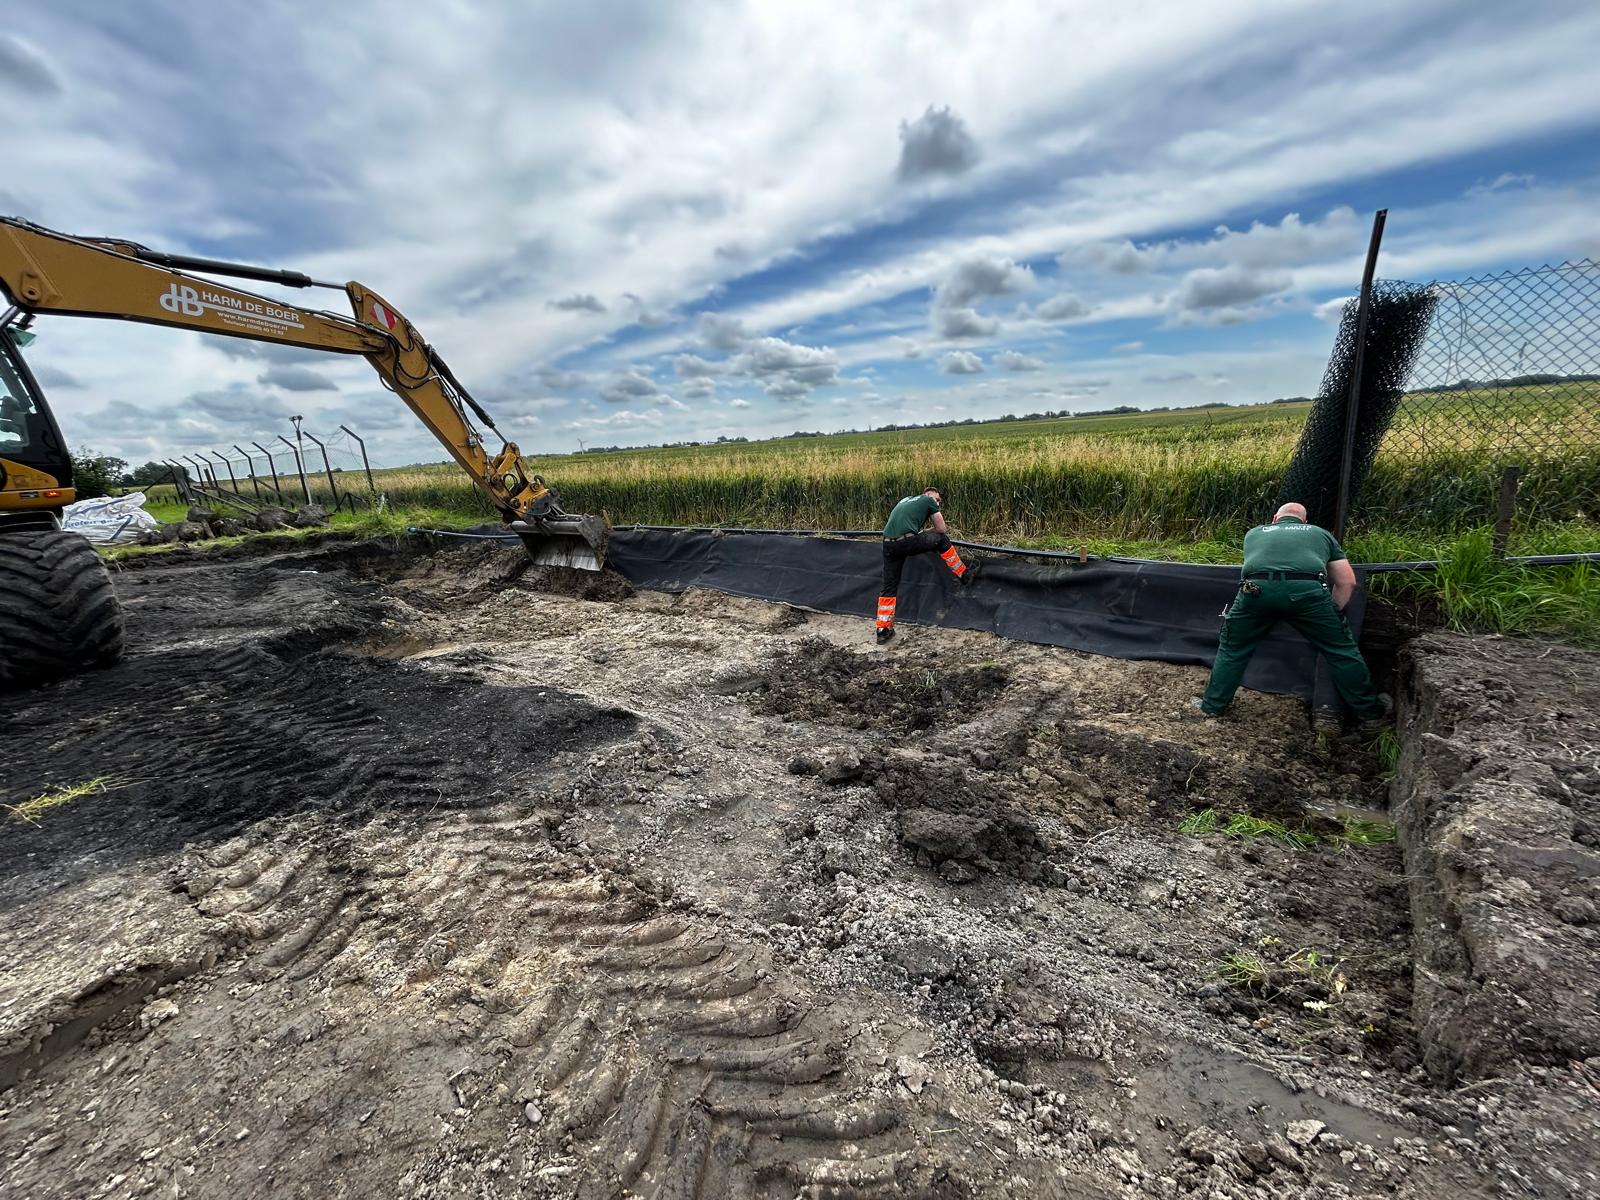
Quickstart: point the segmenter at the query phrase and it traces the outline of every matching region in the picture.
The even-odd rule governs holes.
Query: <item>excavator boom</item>
[[[73,237],[14,218],[0,217],[0,285],[14,306],[26,313],[121,319],[366,358],[388,388],[395,391],[496,507],[506,524],[521,537],[535,561],[598,571],[604,558],[604,522],[563,512],[557,492],[528,470],[517,445],[500,437],[493,421],[407,319],[380,294],[360,283],[324,284],[303,274],[158,252],[132,242]],[[349,317],[274,300],[203,277],[200,273],[247,279],[290,287],[328,287],[344,291],[353,313]],[[493,451],[485,444],[483,428],[495,434],[501,445]],[[0,506],[6,506],[7,484],[0,479]]]

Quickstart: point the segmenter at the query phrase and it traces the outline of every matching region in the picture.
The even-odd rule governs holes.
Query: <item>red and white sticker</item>
[[[377,301],[373,301],[371,305],[372,316],[376,323],[392,331],[397,325],[397,316]]]

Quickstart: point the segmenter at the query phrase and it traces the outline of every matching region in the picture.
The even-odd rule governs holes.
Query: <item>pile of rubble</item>
[[[218,537],[240,536],[255,532],[268,532],[292,528],[309,528],[329,525],[328,511],[319,504],[305,504],[291,512],[284,508],[269,505],[239,518],[222,516],[214,510],[195,506],[190,507],[183,521],[164,523],[144,535],[144,544],[191,542]]]

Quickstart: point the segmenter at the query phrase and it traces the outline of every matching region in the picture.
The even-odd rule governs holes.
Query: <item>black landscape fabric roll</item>
[[[1118,658],[1210,666],[1216,650],[1221,611],[1237,591],[1240,568],[1097,558],[1081,564],[1038,563],[1012,558],[985,558],[978,580],[961,589],[934,555],[907,559],[899,594],[898,622],[984,631],[1008,638],[1075,649]],[[870,619],[875,613],[882,566],[881,542],[754,533],[616,529],[612,532],[606,562],[636,586],[675,592],[695,587]],[[1251,689],[1310,698],[1315,654],[1304,640],[1282,626],[1257,650],[1243,683]],[[1351,625],[1359,632],[1361,595],[1350,608]]]

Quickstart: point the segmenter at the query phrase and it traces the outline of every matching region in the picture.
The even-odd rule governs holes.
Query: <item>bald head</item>
[[[1307,509],[1303,504],[1292,502],[1281,506],[1274,515],[1274,522],[1285,517],[1292,517],[1302,521],[1307,521]]]

